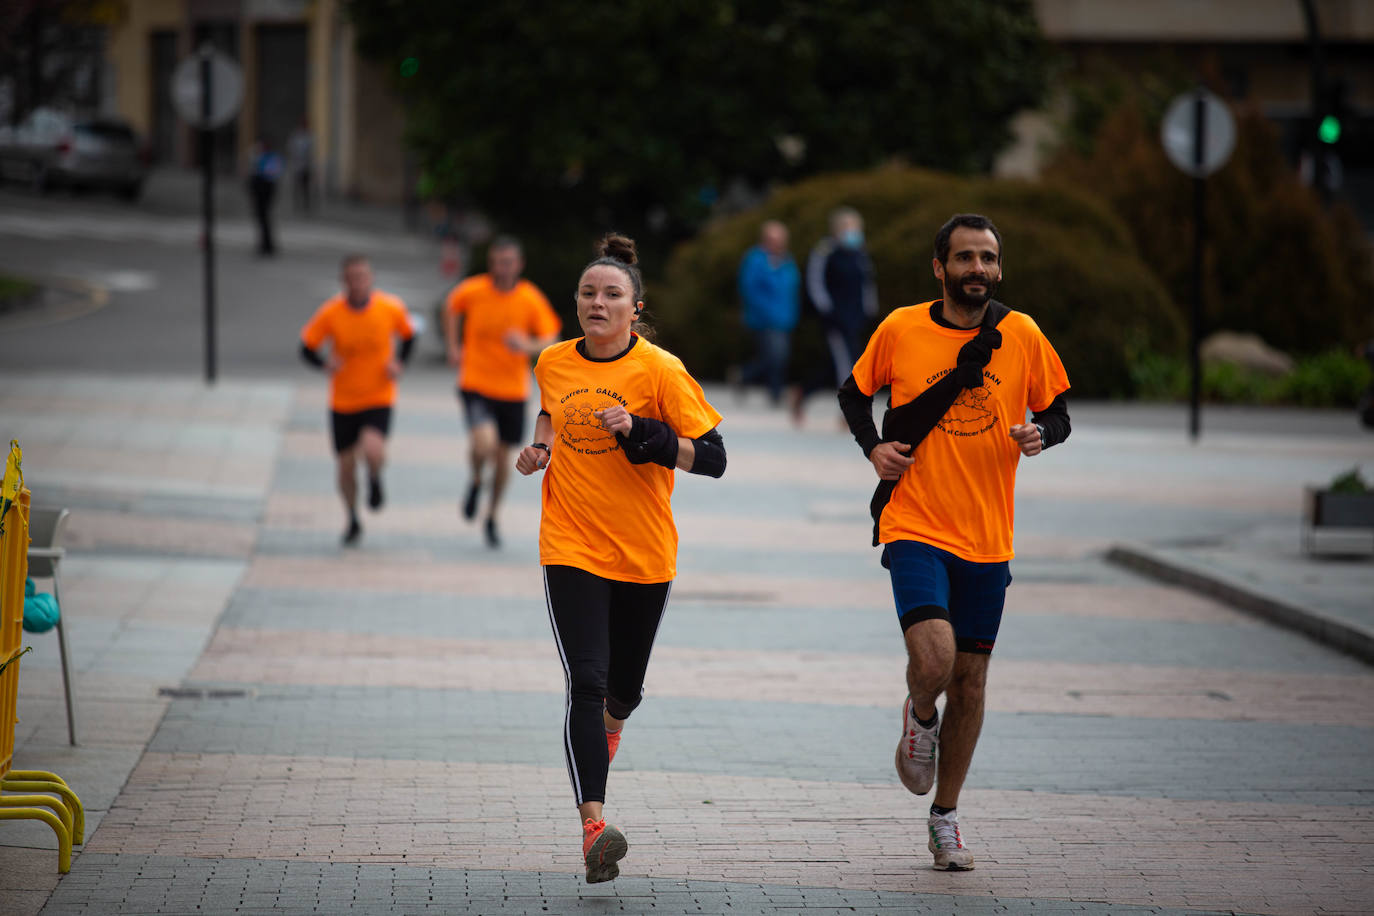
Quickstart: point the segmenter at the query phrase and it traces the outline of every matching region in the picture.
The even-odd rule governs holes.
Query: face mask
[[[856,249],[862,246],[864,239],[863,231],[856,229],[852,229],[843,233],[841,241],[844,246],[852,249]]]

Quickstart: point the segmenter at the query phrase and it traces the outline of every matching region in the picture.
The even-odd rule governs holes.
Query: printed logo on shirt
[[[604,454],[616,450],[619,445],[614,433],[605,426],[602,420],[595,416],[595,412],[611,406],[615,402],[605,401],[600,403],[585,398],[563,403],[563,421],[560,432],[561,443],[583,454],[592,455]]]
[[[991,393],[985,385],[977,388],[964,389],[946,414],[938,423],[938,428],[949,435],[965,437],[981,435],[992,429],[998,423],[998,417],[989,407],[988,401]]]

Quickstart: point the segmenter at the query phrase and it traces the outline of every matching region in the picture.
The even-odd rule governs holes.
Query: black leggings
[[[642,700],[643,681],[655,635],[667,604],[672,582],[644,584],[613,581],[570,566],[544,566],[546,595],[553,632],[564,668],[567,693],[564,733],[564,749],[576,803],[604,802],[609,761],[602,708],[616,719],[626,719]]]

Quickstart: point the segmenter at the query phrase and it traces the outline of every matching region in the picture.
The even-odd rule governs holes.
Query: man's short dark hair
[[[345,271],[350,267],[356,264],[369,264],[369,257],[360,253],[351,253],[344,256],[341,260],[340,271]]]
[[[507,234],[500,234],[493,237],[488,246],[488,252],[505,249],[515,249],[523,258],[523,245],[517,237]]]
[[[999,264],[1002,256],[1002,238],[999,231],[989,218],[978,214],[965,213],[953,215],[940,229],[935,238],[934,257],[943,265],[947,263],[950,250],[950,241],[953,231],[958,228],[968,228],[976,230],[989,230],[997,240]]]

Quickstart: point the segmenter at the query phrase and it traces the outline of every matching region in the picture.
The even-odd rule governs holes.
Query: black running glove
[[[670,469],[675,469],[678,451],[678,437],[673,429],[661,421],[631,414],[632,424],[630,433],[617,433],[616,437],[631,464],[656,463]]]

